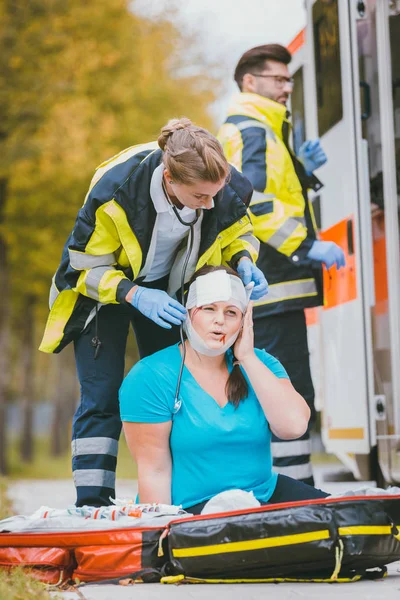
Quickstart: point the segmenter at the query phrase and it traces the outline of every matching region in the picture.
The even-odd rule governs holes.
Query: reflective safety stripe
[[[104,454],[116,457],[118,453],[118,442],[116,439],[104,437],[92,437],[88,438],[81,438],[73,440],[71,444],[72,452],[72,457],[76,456],[92,454]]]
[[[59,292],[55,284],[54,277],[53,277],[51,286],[49,294],[49,308],[51,309],[55,301],[59,294]]]
[[[298,216],[294,216],[296,217],[291,217],[300,223],[301,223],[304,227],[306,222],[304,217]]]
[[[293,441],[272,442],[271,446],[272,448],[272,454],[274,458],[278,458],[287,457],[307,455],[311,454],[311,440],[295,440]]]
[[[290,578],[286,577],[256,578],[224,579],[214,579],[206,578],[208,579],[190,577],[182,575],[177,575],[173,576],[166,576],[161,578],[160,582],[163,584],[174,584],[183,581],[190,583],[207,583],[211,584],[220,583],[228,584],[237,583],[268,583],[299,582],[331,583],[333,582],[338,583],[345,583],[359,581],[362,577],[362,575],[355,575],[351,577],[338,577],[334,579],[331,577],[323,579],[324,578]],[[386,577],[383,573],[381,577]]]
[[[86,289],[89,296],[94,299],[100,301],[99,289],[100,283],[102,278],[106,272],[112,270],[114,267],[106,266],[101,267],[97,267],[89,271],[85,280]]]
[[[251,244],[254,248],[258,255],[260,248],[260,243],[258,239],[254,236],[251,234],[246,234],[241,236],[238,239],[242,240]]]
[[[312,466],[310,462],[298,465],[294,465],[278,467],[274,466],[273,470],[278,473],[292,478],[297,480],[309,478],[313,476],[312,470]]]
[[[271,127],[258,121],[252,120],[245,120],[240,123],[236,124],[235,124],[237,128],[241,131],[242,131],[249,128],[255,128],[264,129],[266,132],[267,137],[272,138],[270,139],[276,140],[276,136],[274,132]]]
[[[267,194],[254,190],[250,204],[250,208],[253,204],[257,204],[259,202],[263,202],[267,200],[272,200],[276,198],[275,194]]]
[[[115,488],[115,472],[107,470],[99,469],[79,469],[74,471],[73,472],[73,476],[74,482],[77,487],[85,487],[89,486]]]
[[[288,218],[279,229],[277,229],[271,237],[267,239],[267,244],[277,249],[289,238],[299,225],[299,221],[295,218]]]
[[[392,534],[392,526],[351,526],[347,527],[339,527],[338,532],[340,536],[359,535],[388,535]]]
[[[299,544],[330,538],[329,530],[322,530],[312,532],[252,540],[237,542],[224,543],[206,546],[187,548],[173,548],[172,553],[174,557],[188,557],[203,556],[255,550],[272,547],[286,546],[290,545]]]
[[[317,295],[318,293],[315,281],[314,279],[306,279],[302,280],[286,282],[275,284],[271,284],[269,287],[268,294],[263,297],[255,303],[255,306],[269,304],[274,302],[298,298]]]
[[[110,266],[116,264],[116,261],[114,253],[110,253],[102,255],[93,255],[80,252],[69,249],[70,264],[74,269],[79,270],[90,269],[101,266]]]

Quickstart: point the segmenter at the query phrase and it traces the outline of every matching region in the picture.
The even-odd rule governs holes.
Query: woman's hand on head
[[[234,354],[236,359],[241,362],[248,358],[254,356],[254,341],[253,320],[252,316],[253,306],[253,302],[249,302],[246,312],[244,316],[242,329],[234,346]]]

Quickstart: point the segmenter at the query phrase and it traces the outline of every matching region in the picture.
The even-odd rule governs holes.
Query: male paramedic
[[[269,281],[269,294],[254,303],[255,346],[273,355],[283,364],[295,388],[307,402],[314,417],[314,392],[310,370],[306,323],[304,309],[323,304],[322,266],[341,268],[346,263],[341,247],[330,241],[318,241],[312,205],[308,198],[308,188],[317,189],[323,186],[313,173],[328,160],[318,140],[307,141],[301,146],[297,158],[289,145],[290,123],[286,104],[293,89],[293,81],[287,69],[292,57],[286,48],[278,44],[267,44],[250,49],[240,59],[236,67],[234,77],[240,91],[232,100],[227,118],[218,135],[228,160],[250,180],[254,188],[250,209],[255,234],[261,243],[257,264]],[[299,440],[283,441],[274,436],[272,445],[275,471],[312,485],[314,482],[310,460],[311,444],[308,430]]]

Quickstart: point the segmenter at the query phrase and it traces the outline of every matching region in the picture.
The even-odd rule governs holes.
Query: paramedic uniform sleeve
[[[98,208],[95,214],[95,221],[89,217],[85,206],[80,210],[72,233],[68,243],[69,266],[66,275],[67,280],[69,272],[73,281],[72,289],[88,297],[105,304],[114,303],[123,303],[128,292],[135,284],[125,276],[124,272],[116,268],[117,262],[116,256],[122,245],[116,227],[106,211],[107,203]],[[80,276],[76,279],[77,270]]]
[[[254,190],[249,209],[255,235],[260,241],[269,245],[295,262],[305,259],[313,241],[307,237],[307,229],[305,224],[304,213],[305,203],[300,183],[298,179],[289,153],[281,141],[276,139],[273,134],[261,123],[256,123],[243,130],[231,135],[224,145],[224,150],[228,158],[252,183]]]

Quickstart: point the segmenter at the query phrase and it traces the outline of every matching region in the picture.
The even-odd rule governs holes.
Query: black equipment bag
[[[322,499],[276,504],[238,511],[197,516],[173,522],[169,525],[168,540],[169,561],[164,568],[164,583],[183,581],[229,582],[302,580],[307,581],[352,581],[365,577],[382,577],[386,572],[385,565],[400,559],[400,496],[359,496]]]

